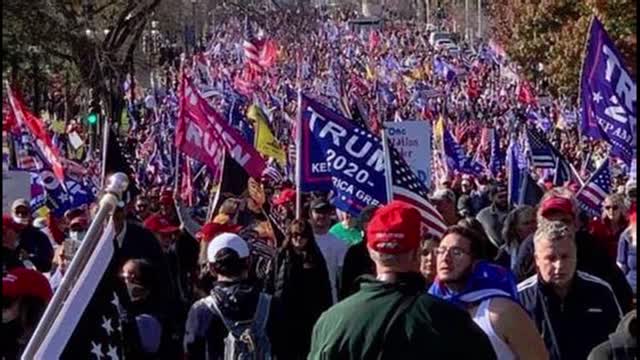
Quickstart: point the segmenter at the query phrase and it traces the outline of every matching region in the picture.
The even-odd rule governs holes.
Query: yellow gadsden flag
[[[255,136],[254,137],[254,144],[257,151],[267,157],[273,157],[280,165],[285,166],[286,164],[286,154],[284,150],[272,133],[260,108],[255,105],[251,105],[247,111],[247,117],[254,127]]]
[[[445,125],[444,123],[444,119],[442,115],[440,115],[434,127],[434,140],[435,144],[439,147],[441,146],[444,132]]]

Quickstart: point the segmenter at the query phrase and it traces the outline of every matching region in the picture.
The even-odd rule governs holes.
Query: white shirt
[[[337,302],[337,292],[338,278],[341,272],[348,245],[330,233],[320,235],[318,234],[314,234],[316,242],[322,253],[326,263],[329,278],[332,290],[333,303]]]

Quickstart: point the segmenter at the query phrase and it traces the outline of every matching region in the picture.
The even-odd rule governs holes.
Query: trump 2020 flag
[[[452,170],[456,170],[462,173],[477,176],[481,175],[485,170],[484,166],[467,155],[461,145],[459,145],[451,134],[447,129],[444,129],[443,140],[443,147],[444,153],[448,167]]]
[[[387,202],[384,160],[384,153],[381,141],[378,137],[332,110],[305,96],[301,98],[301,135],[300,154],[296,155],[300,165],[299,184],[300,190],[305,192],[334,190],[334,205],[341,210],[357,215],[365,206],[382,204]]]
[[[630,164],[633,157],[636,144],[636,84],[623,64],[623,58],[606,32],[601,22],[595,16],[591,24],[586,54],[582,69],[580,91],[581,96],[582,118],[581,129],[583,134],[595,139],[604,139],[611,145],[611,154],[624,160],[626,164]]]
[[[118,296],[116,292],[116,280],[115,275],[114,246],[115,228],[111,220],[103,231],[101,238],[86,263],[56,315],[55,319],[48,329],[44,338],[40,344],[32,344],[37,347],[34,356],[28,359],[23,355],[22,360],[39,359],[88,359],[97,358],[124,359],[124,345],[121,318],[121,308]],[[55,310],[51,306],[58,296],[65,296],[61,293],[56,293],[46,312]],[[82,260],[76,256],[72,262],[72,267],[74,262]],[[68,280],[64,278],[63,283]]]

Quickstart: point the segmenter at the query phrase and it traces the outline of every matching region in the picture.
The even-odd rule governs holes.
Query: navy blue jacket
[[[577,270],[568,294],[563,301],[558,297],[548,284],[543,283],[539,276],[535,275],[518,284],[518,292],[521,303],[531,316],[543,338],[552,360],[567,359],[586,359],[592,349],[605,340],[615,329],[622,316],[622,312],[617,300],[609,284],[601,279]]]

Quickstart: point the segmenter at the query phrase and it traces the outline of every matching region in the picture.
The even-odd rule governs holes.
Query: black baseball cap
[[[310,209],[316,211],[321,211],[323,212],[332,210],[332,206],[326,199],[322,198],[316,198],[311,201],[310,205]]]

